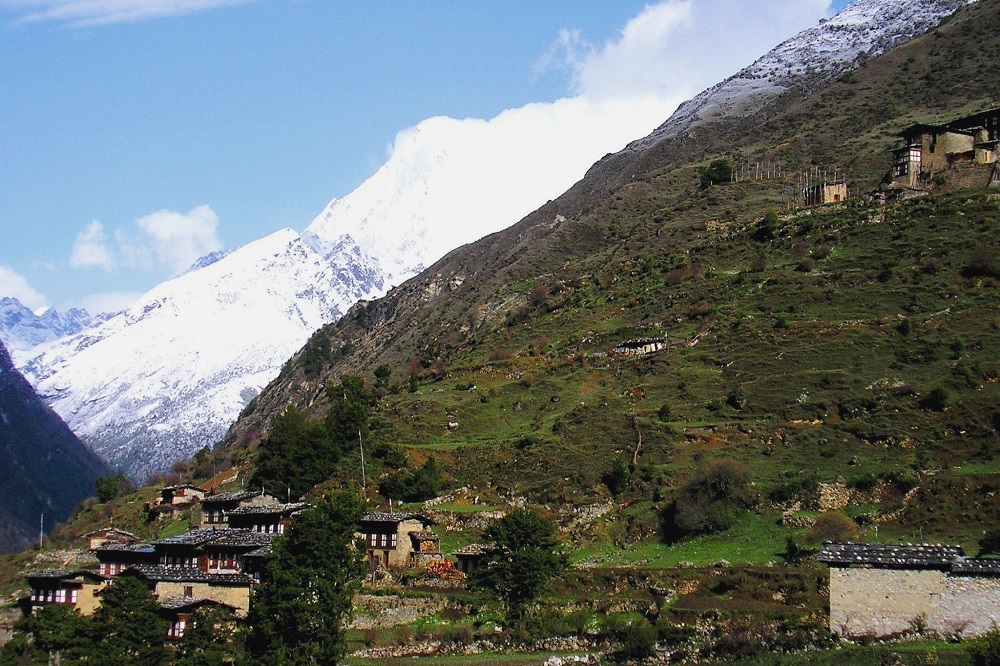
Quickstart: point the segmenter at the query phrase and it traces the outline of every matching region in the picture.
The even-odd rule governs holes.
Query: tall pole
[[[40,514],[40,522],[39,545],[39,550],[41,550],[43,545],[44,527],[44,512]]]
[[[361,457],[362,479],[362,486],[363,490],[366,490],[366,477],[365,470],[364,453],[362,435],[361,429],[359,426],[359,445]]]

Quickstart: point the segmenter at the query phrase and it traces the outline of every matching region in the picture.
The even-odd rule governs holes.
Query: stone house
[[[410,513],[369,513],[363,517],[360,527],[361,538],[364,540],[369,560],[376,561],[383,566],[391,568],[401,568],[417,566],[428,559],[436,559],[440,557],[439,540],[428,537],[428,533],[433,534],[429,528],[436,523],[422,514]]]
[[[488,546],[482,544],[474,543],[452,553],[456,557],[458,564],[458,569],[467,575],[471,574],[481,563],[489,548]]]
[[[75,571],[64,569],[41,569],[27,572],[24,575],[31,591],[29,596],[21,600],[24,613],[29,614],[46,605],[58,604],[70,606],[84,615],[91,615],[100,604],[99,594],[109,582],[106,578],[90,571]]]
[[[1000,142],[1000,108],[957,119],[947,124],[915,124],[903,130],[899,135],[903,145],[892,151],[893,167],[889,179],[889,187],[897,189],[923,189],[931,182],[934,176],[965,167],[980,167],[985,179],[984,186],[991,182],[994,170],[987,167],[1000,161],[998,146]]]
[[[88,539],[88,548],[93,550],[106,543],[124,544],[125,543],[133,543],[138,539],[135,535],[129,532],[115,528],[110,527],[100,529],[83,535],[83,538]]]
[[[1000,560],[965,558],[961,547],[931,545],[840,544],[827,543],[817,558],[830,567],[830,630],[845,636],[882,637],[896,635],[919,628],[925,632],[947,638],[964,638],[982,635],[1000,623]]]
[[[229,512],[241,507],[274,505],[281,504],[277,498],[261,490],[262,491],[233,491],[207,495],[203,498],[201,505],[202,513],[199,525],[200,529],[224,529],[229,527],[228,516]]]
[[[148,585],[159,602],[172,599],[209,600],[224,604],[234,609],[237,617],[245,618],[249,610],[250,597],[253,580],[244,574],[208,574],[193,568],[179,568],[160,566],[136,565],[118,575],[136,577]]]
[[[159,495],[146,505],[148,520],[155,520],[160,518],[169,517],[175,519],[180,517],[182,513],[200,502],[206,496],[206,490],[187,483],[168,486],[161,489]]]
[[[235,613],[236,609],[228,605],[209,599],[178,597],[165,599],[160,602],[160,615],[170,623],[167,633],[167,639],[171,641],[182,639],[187,627],[191,626],[191,615],[199,609],[208,606],[219,606],[230,609]]]
[[[293,516],[310,505],[304,502],[295,503],[261,504],[246,504],[230,510],[227,515],[228,526],[232,529],[245,529],[268,534],[281,534],[291,522]]]
[[[112,578],[131,566],[138,564],[157,564],[158,556],[154,547],[148,544],[131,542],[129,543],[105,543],[91,550],[97,558],[99,563],[98,574],[107,578]]]

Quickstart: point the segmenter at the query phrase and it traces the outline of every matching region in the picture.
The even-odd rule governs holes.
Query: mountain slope
[[[325,256],[316,252],[293,231],[285,229],[234,251],[222,259],[155,287],[124,312],[78,334],[35,349],[21,368],[48,402],[91,447],[137,480],[168,467],[171,463],[215,443],[250,398],[271,380],[282,363],[318,327],[335,319],[355,301],[382,290],[382,274],[347,236],[338,240]]]
[[[645,171],[605,196],[608,164],[596,168],[578,186],[509,229],[451,253],[424,273],[322,330],[333,348],[353,348],[348,357],[330,358],[318,376],[305,376],[299,357],[256,399],[226,438],[230,450],[256,446],[271,419],[291,402],[321,418],[326,405],[313,399],[324,382],[387,364],[400,384],[412,375],[414,391],[387,395],[372,441],[406,446],[417,461],[433,454],[457,483],[523,493],[542,503],[577,505],[608,493],[600,481],[614,459],[637,460],[626,499],[638,508],[619,523],[624,542],[655,535],[658,505],[706,458],[729,454],[751,465],[762,496],[786,497],[841,476],[865,488],[892,477],[905,489],[916,472],[962,466],[994,474],[995,364],[990,360],[1000,349],[995,327],[979,326],[996,305],[995,280],[969,277],[969,247],[999,252],[992,229],[998,213],[995,195],[959,196],[886,209],[864,204],[790,216],[773,240],[758,240],[754,228],[767,210],[783,206],[783,183],[762,181],[699,189],[696,168],[727,152],[736,159],[777,158],[794,174],[819,162],[847,169],[852,186],[876,183],[889,168],[887,149],[897,144],[895,133],[913,121],[952,117],[998,104],[1000,89],[990,66],[1000,52],[1000,9],[995,2],[963,7],[949,22],[803,97],[783,100],[782,108],[718,124],[712,138],[669,160],[653,146]],[[993,482],[964,471],[919,488],[930,496],[971,488],[961,516],[904,514],[891,528],[911,541],[917,519],[937,534],[970,539],[978,520],[994,519],[997,504],[979,491]],[[627,339],[667,337],[670,352],[647,358],[616,358],[608,354]]]
[[[832,20],[785,43],[730,80],[712,88],[681,108],[654,134],[595,164],[583,179],[564,194],[511,227],[458,250],[376,302],[357,308],[337,326],[325,329],[336,349],[349,341],[356,354],[336,361],[315,383],[386,363],[404,375],[406,364],[416,361],[426,366],[451,349],[484,344],[482,333],[526,304],[525,282],[557,283],[606,269],[626,247],[631,259],[669,251],[696,226],[712,219],[713,211],[696,212],[691,206],[692,163],[727,152],[738,159],[780,159],[788,171],[811,168],[817,158],[832,167],[850,167],[851,187],[873,187],[887,168],[884,151],[895,144],[893,133],[921,99],[948,109],[977,97],[994,95],[997,87],[981,64],[991,48],[985,27],[995,18],[992,4],[972,5],[961,13],[961,29],[948,24],[949,41],[976,52],[957,64],[946,49],[933,49],[934,36],[923,37],[861,67],[854,83],[830,81],[855,62],[859,43],[885,49],[968,3],[956,0],[923,0],[915,3],[858,1]],[[257,402],[256,415],[236,425],[226,440],[253,442],[263,423],[290,401],[303,403],[317,388],[291,372],[278,379]],[[693,109],[715,107],[751,72],[780,72],[773,95],[761,97],[755,107],[701,121]],[[953,70],[954,82],[947,90],[915,83],[944,70]],[[874,150],[870,142],[857,140],[887,121]],[[792,54],[808,58],[812,66],[805,72],[796,72]],[[640,209],[643,224],[632,223],[628,233],[617,220],[637,216]],[[674,218],[669,233],[651,222]],[[762,205],[782,206],[780,194]],[[916,52],[920,59],[902,72],[903,63],[913,59]],[[833,46],[838,35],[844,40],[840,48]],[[622,200],[640,199],[633,208]],[[836,145],[841,151],[826,161]],[[874,17],[865,24],[858,17]]]
[[[38,535],[40,515],[44,513],[47,530],[68,518],[76,504],[93,495],[96,477],[110,473],[109,468],[75,436],[61,419],[36,395],[28,382],[17,372],[5,347],[0,343],[0,466],[4,471],[0,478],[0,552],[11,552],[24,548]]]

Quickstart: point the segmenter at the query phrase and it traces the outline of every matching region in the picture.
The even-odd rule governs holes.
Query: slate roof
[[[221,536],[221,531],[211,530],[199,529],[187,532],[183,534],[159,540],[153,542],[153,546],[187,545],[190,546],[199,546],[209,542]]]
[[[194,568],[175,568],[153,565],[135,565],[126,570],[123,574],[133,572],[148,580],[158,582],[198,582],[228,584],[249,584],[253,582],[251,578],[242,574],[214,574],[206,573]]]
[[[418,541],[436,541],[440,539],[438,535],[433,532],[427,531],[420,532],[414,532],[410,533],[410,537]]]
[[[294,503],[286,503],[270,505],[247,505],[238,507],[228,512],[228,515],[258,515],[277,514],[298,511],[309,506],[307,502],[298,502]]]
[[[412,519],[419,520],[427,524],[437,524],[432,519],[422,514],[414,513],[368,513],[363,516],[362,522],[387,522],[398,523]]]
[[[219,537],[210,542],[212,546],[245,547],[257,548],[270,545],[278,535],[273,533],[262,533],[247,529],[229,529],[218,531]]]
[[[63,580],[72,579],[80,576],[94,580],[104,580],[104,578],[95,572],[83,570],[72,570],[61,568],[45,568],[25,572],[21,575],[26,579],[40,579]]]
[[[125,537],[131,540],[137,539],[136,535],[120,529],[111,527],[112,528],[103,528],[84,534],[82,538],[90,538],[96,535],[111,535]]]
[[[211,503],[215,502],[220,503],[236,501],[237,502],[246,500],[263,494],[259,491],[243,490],[245,491],[230,491],[204,497],[201,503]]]
[[[206,492],[205,490],[199,487],[189,483],[184,483],[180,484],[166,486],[160,490],[162,491],[171,491],[190,488],[202,492]]]
[[[261,557],[259,558],[267,557],[272,551],[272,545],[267,545],[244,554],[244,561],[246,558],[250,558]]]
[[[483,544],[474,543],[466,546],[452,553],[456,556],[481,556],[490,551],[490,547]]]
[[[159,601],[159,604],[164,610],[177,611],[185,609],[198,607],[209,604],[219,605],[234,609],[235,607],[220,601],[201,597],[172,597]]]
[[[958,574],[975,575],[1000,575],[1000,560],[988,559],[962,558],[955,562],[952,568],[952,573]]]
[[[844,544],[828,543],[823,546],[816,560],[835,566],[862,565],[883,568],[916,569],[951,569],[953,563],[964,555],[962,547],[923,544],[917,545],[859,544],[848,543]]]
[[[139,543],[120,543],[108,542],[92,550],[96,553],[105,552],[115,552],[134,553],[151,554],[155,552],[155,548],[151,544]]]

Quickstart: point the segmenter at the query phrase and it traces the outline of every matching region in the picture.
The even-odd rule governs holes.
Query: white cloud
[[[201,205],[185,214],[166,210],[157,211],[135,221],[135,228],[117,229],[112,242],[100,221],[94,220],[77,236],[70,258],[70,266],[77,268],[96,267],[108,271],[124,268],[148,271],[167,270],[173,275],[186,269],[199,258],[223,247],[217,235],[218,217],[209,206]]]
[[[201,205],[184,214],[162,210],[139,219],[136,224],[149,240],[154,254],[159,262],[178,272],[188,268],[194,261],[208,253],[222,249],[222,244],[217,236],[218,217],[210,207]]]
[[[7,266],[0,265],[0,296],[13,297],[32,310],[44,307],[48,305],[47,299],[40,293],[30,286],[26,278]]]
[[[127,22],[134,22],[157,18],[182,15],[219,7],[243,4],[256,0],[0,0],[0,8],[16,11],[20,15],[19,22],[59,22],[75,27],[82,27]]]
[[[571,72],[573,93],[595,98],[617,98],[650,93],[688,97],[738,71],[781,41],[814,24],[829,13],[831,0],[666,0],[648,6],[625,26],[616,38],[599,47],[587,42],[578,30],[563,29],[549,52],[537,63],[540,69],[564,68]]]
[[[112,250],[109,246],[107,235],[101,222],[93,219],[86,228],[77,235],[71,252],[70,265],[75,268],[85,268],[96,267],[108,271],[115,270],[116,262]]]

